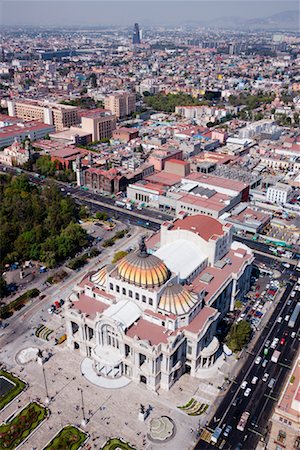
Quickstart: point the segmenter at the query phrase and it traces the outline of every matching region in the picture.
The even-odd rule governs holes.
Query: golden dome
[[[90,279],[91,281],[92,282],[99,286],[105,287],[106,285],[106,279],[107,273],[114,267],[111,265],[106,265],[92,275]]]
[[[189,291],[179,284],[175,284],[167,286],[162,295],[158,304],[158,308],[166,312],[172,313],[176,315],[182,315],[187,313],[199,302],[197,295]]]
[[[139,251],[126,256],[118,263],[118,274],[122,280],[140,287],[149,288],[159,287],[167,281],[169,277],[169,271],[164,262],[154,255],[148,255],[143,237],[142,239]]]

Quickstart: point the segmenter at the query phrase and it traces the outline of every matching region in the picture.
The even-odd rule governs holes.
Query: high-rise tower
[[[138,23],[135,23],[134,26],[132,40],[132,42],[135,46],[135,44],[139,44],[141,43],[140,32]]]

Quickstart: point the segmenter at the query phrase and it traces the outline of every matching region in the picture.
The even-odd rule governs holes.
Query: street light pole
[[[44,366],[42,363],[42,369],[44,382],[45,388],[46,397],[45,402],[48,403],[50,402],[50,398],[49,396],[47,383],[46,378]]]
[[[83,389],[78,387],[78,391],[80,391],[81,395],[81,401],[82,417],[83,417],[82,420],[81,424],[82,426],[86,426],[86,422],[87,422],[86,420],[84,406],[83,393]]]

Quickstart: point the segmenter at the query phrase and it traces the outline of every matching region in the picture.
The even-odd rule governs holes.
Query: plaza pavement
[[[25,450],[37,449],[41,450],[62,426],[69,424],[81,425],[82,416],[80,387],[83,391],[84,407],[85,416],[88,422],[85,428],[91,437],[88,442],[86,448],[99,449],[111,437],[120,437],[129,442],[137,449],[190,449],[196,437],[194,430],[198,425],[199,417],[190,417],[175,406],[185,404],[193,395],[199,381],[191,382],[188,376],[182,378],[170,392],[157,395],[150,392],[145,388],[132,383],[120,389],[113,389],[101,388],[92,384],[82,376],[80,368],[82,358],[79,354],[69,351],[66,346],[59,348],[55,347],[54,354],[44,365],[48,392],[51,399],[49,406],[51,413],[48,420],[20,447]],[[1,423],[17,410],[19,410],[30,401],[35,400],[45,403],[46,394],[42,368],[37,362],[31,362],[23,366],[15,365],[13,371],[28,382],[29,387],[19,398],[0,413]],[[146,445],[142,445],[149,428],[149,420],[162,415],[170,416],[175,422],[177,430],[174,439],[165,444],[153,444],[146,438]],[[152,409],[148,418],[145,423],[138,421],[138,413],[141,402],[147,408],[151,405]],[[42,347],[46,350],[54,351],[46,342]]]

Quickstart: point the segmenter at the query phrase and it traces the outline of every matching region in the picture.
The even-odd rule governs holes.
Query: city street
[[[291,333],[299,329],[300,319],[299,316],[294,328],[289,328],[288,323],[284,318],[291,315],[299,297],[299,292],[290,305],[287,305],[293,286],[288,283],[285,291],[277,305],[268,324],[263,329],[260,336],[253,349],[249,352],[245,363],[229,389],[215,415],[206,428],[212,431],[217,427],[225,427],[225,425],[231,425],[233,429],[226,440],[221,434],[217,447],[226,449],[234,448],[241,442],[243,450],[251,450],[255,448],[260,438],[264,437],[267,432],[267,426],[274,403],[278,398],[278,394],[292,366],[294,357],[299,347],[299,337],[292,338]],[[280,340],[276,348],[281,352],[279,363],[270,362],[270,357],[273,351],[271,350],[266,358],[268,361],[266,367],[261,367],[264,356],[263,352],[267,341],[272,341],[276,337]],[[244,410],[250,412],[250,417],[244,432],[238,431],[236,427]],[[195,447],[195,450],[215,448],[211,443],[200,440]],[[249,397],[245,397],[245,390],[240,388],[242,381],[247,381],[247,387],[252,388]],[[273,377],[276,381],[272,389],[268,387],[268,382]],[[267,382],[261,381],[265,373],[269,374]],[[259,378],[255,385],[251,383],[254,376]],[[260,363],[256,365],[255,361],[258,356],[262,358]],[[279,317],[284,319],[277,323]],[[281,338],[285,340],[281,345]]]

